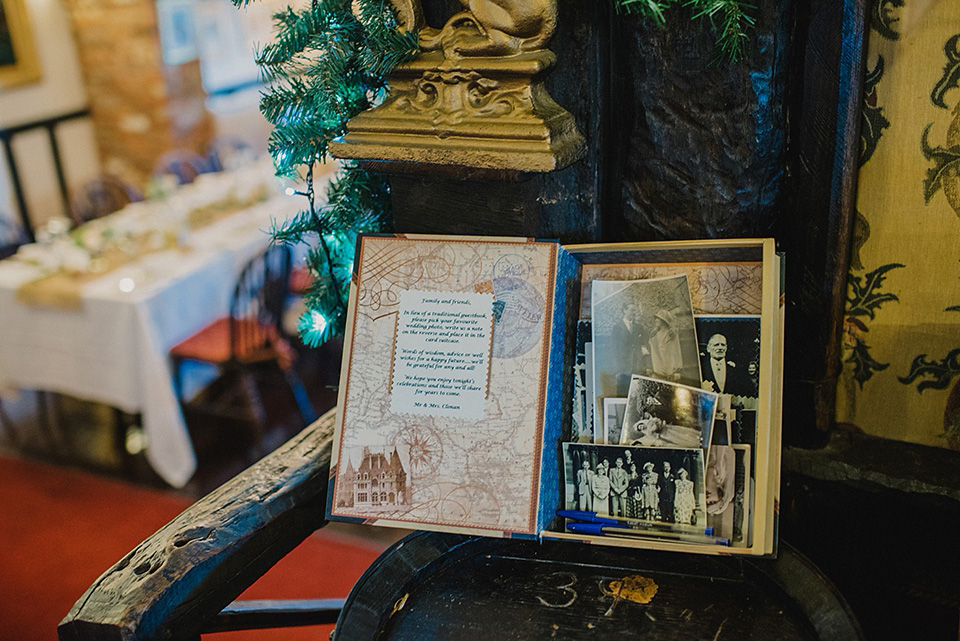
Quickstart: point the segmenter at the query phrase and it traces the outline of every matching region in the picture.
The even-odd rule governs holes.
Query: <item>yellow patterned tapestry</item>
[[[874,0],[868,36],[857,207],[845,319],[844,369],[838,385],[837,422],[851,424],[870,435],[960,450],[960,0]]]

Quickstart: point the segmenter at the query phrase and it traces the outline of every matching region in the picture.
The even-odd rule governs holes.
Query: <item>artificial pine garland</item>
[[[379,102],[387,91],[386,77],[397,64],[413,58],[418,52],[418,32],[399,32],[393,7],[389,0],[313,0],[301,10],[288,7],[274,15],[277,31],[275,40],[257,53],[256,59],[268,88],[261,95],[260,110],[274,127],[268,145],[278,175],[305,182],[305,189],[296,193],[305,197],[308,205],[294,217],[271,230],[276,241],[294,245],[316,236],[319,243],[308,252],[307,263],[315,282],[306,296],[307,311],[298,325],[303,341],[313,347],[343,333],[355,241],[359,233],[384,230],[389,221],[389,189],[384,176],[365,171],[354,163],[346,163],[327,187],[325,201],[320,203],[314,185],[314,166],[327,160],[330,141],[345,133],[347,120]],[[755,21],[743,11],[751,6],[739,0],[612,0],[619,11],[638,14],[664,25],[666,9],[679,2],[694,8],[696,17],[719,22],[718,46],[731,61],[740,58],[747,39],[745,29]],[[254,0],[232,0],[239,8]]]
[[[747,32],[756,20],[745,11],[756,7],[741,0],[612,0],[617,10],[626,13],[636,14],[664,25],[667,20],[665,12],[670,6],[681,4],[693,9],[695,19],[707,19],[718,32],[717,45],[723,55],[730,61],[737,61],[742,57],[745,46],[749,39]]]
[[[413,57],[418,52],[418,33],[400,33],[391,3],[380,0],[316,0],[299,10],[289,7],[275,14],[276,38],[257,53],[256,59],[268,88],[261,94],[260,111],[274,127],[268,145],[278,175],[304,182],[306,188],[296,193],[306,198],[306,206],[290,220],[275,224],[272,234],[276,242],[296,244],[316,237],[317,244],[309,250],[306,261],[315,281],[305,297],[308,311],[300,318],[299,329],[305,343],[314,347],[343,332],[355,242],[359,233],[383,230],[389,221],[388,185],[381,175],[368,172],[353,163],[346,163],[327,187],[325,197],[319,199],[314,186],[314,167],[327,160],[330,141],[345,133],[347,120],[378,102],[385,95],[387,74],[398,64]],[[232,0],[237,7],[244,7],[252,0]]]

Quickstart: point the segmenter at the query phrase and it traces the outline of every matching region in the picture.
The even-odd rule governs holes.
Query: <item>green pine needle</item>
[[[663,12],[672,5],[677,0],[615,0],[615,6],[618,11],[622,11],[628,14],[637,14],[647,19],[652,19],[661,25],[666,24],[666,18]]]
[[[389,219],[389,189],[385,178],[348,163],[326,189],[326,200],[322,203],[313,186],[313,167],[327,159],[330,143],[345,132],[348,120],[364,110],[385,93],[387,76],[396,65],[412,58],[419,51],[417,34],[397,31],[393,5],[383,0],[314,0],[298,10],[289,7],[274,14],[275,39],[254,54],[267,88],[261,93],[260,110],[274,128],[267,145],[278,175],[305,182],[306,207],[290,220],[275,224],[271,232],[276,242],[291,244],[310,242],[306,263],[314,277],[314,285],[305,297],[308,310],[300,321],[300,334],[305,343],[315,346],[343,332],[355,244],[358,234],[384,230]],[[245,7],[251,0],[232,0],[237,7]]]
[[[704,20],[710,23],[717,32],[717,46],[722,55],[732,62],[740,60],[745,52],[746,45],[749,41],[748,30],[754,26],[755,19],[745,11],[756,7],[740,0],[612,0],[617,11],[627,14],[634,14],[653,21],[662,27],[667,21],[667,9],[680,2],[694,10],[694,20]]]
[[[731,61],[738,61],[742,56],[749,39],[746,30],[755,24],[755,18],[746,13],[745,9],[756,9],[753,5],[747,4],[739,0],[687,0],[687,5],[695,9],[694,19],[707,19],[718,30],[717,45],[724,57]]]

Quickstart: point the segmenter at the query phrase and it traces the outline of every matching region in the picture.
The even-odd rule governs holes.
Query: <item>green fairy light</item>
[[[328,338],[327,333],[329,326],[327,320],[319,311],[313,310],[308,310],[300,317],[298,325],[298,330],[304,343],[311,346],[316,346],[322,344]]]

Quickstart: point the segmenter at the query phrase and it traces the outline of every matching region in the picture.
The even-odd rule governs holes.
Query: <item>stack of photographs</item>
[[[407,235],[370,235],[359,238],[348,306],[327,510],[329,520],[487,536],[522,537],[704,554],[764,556],[776,553],[782,373],[783,283],[774,239],[734,239],[565,246],[537,239]]]
[[[563,443],[566,532],[599,534],[605,537],[662,539],[693,544],[751,548],[756,530],[757,442],[757,412],[762,371],[761,346],[762,261],[742,261],[690,263],[592,262],[588,258],[583,269],[572,409],[574,413],[571,442]],[[761,460],[764,476],[779,470]]]

